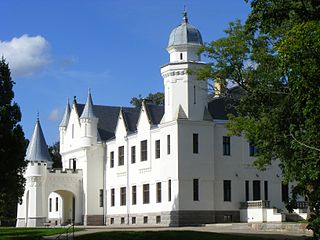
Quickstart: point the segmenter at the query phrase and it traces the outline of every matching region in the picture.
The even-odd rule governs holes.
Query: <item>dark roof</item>
[[[132,107],[103,106],[99,105],[93,105],[93,111],[95,115],[99,120],[98,125],[98,131],[100,135],[101,140],[107,140],[113,138],[115,135],[115,131],[120,111],[121,109],[123,114],[127,129],[130,132],[135,132],[137,129],[137,124],[140,113],[140,109]],[[159,124],[164,112],[163,106],[159,106],[151,104],[146,104],[147,110],[149,114],[150,118],[152,124]],[[76,104],[77,111],[80,117],[84,108],[84,104]]]
[[[208,106],[208,110],[210,113],[213,119],[224,120],[228,120],[227,114],[232,113],[232,114],[237,115],[235,107],[236,102],[235,100],[240,98],[240,97],[244,95],[244,90],[237,86],[236,86],[230,89],[227,96],[216,97],[209,101]]]

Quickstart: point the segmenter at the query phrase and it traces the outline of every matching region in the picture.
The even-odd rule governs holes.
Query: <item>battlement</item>
[[[54,169],[48,169],[48,172],[52,174],[53,173],[69,174],[75,174],[82,173],[82,169],[76,169],[75,171],[72,169],[66,169],[64,170],[60,168],[56,168]]]
[[[47,165],[48,165],[46,161],[29,161],[28,164],[28,166],[43,166],[47,167]]]

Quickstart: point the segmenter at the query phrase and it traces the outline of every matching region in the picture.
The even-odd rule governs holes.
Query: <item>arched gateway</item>
[[[48,152],[46,143],[39,120],[37,119],[33,135],[28,147],[26,157],[28,164],[25,174],[26,182],[25,192],[22,203],[18,205],[17,222],[16,227],[31,227],[42,226],[49,221],[53,224],[65,224],[71,222],[82,223],[83,208],[82,205],[82,170],[65,169],[65,171],[54,169],[52,169],[52,161]],[[57,197],[53,199],[48,197],[55,193]],[[55,211],[56,215],[51,213]]]

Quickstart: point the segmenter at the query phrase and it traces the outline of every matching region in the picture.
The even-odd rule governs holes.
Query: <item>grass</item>
[[[5,228],[0,228],[0,238],[1,240],[8,239],[29,240],[43,239],[42,238],[42,236],[46,236],[64,233],[66,232],[66,228],[20,228],[9,227]],[[79,231],[81,229],[75,229],[75,231]]]
[[[114,231],[110,232],[101,232],[90,234],[82,235],[75,238],[75,239],[80,240],[259,240],[262,238],[257,237],[241,236],[213,233],[206,232],[188,231]],[[266,238],[263,239],[266,240]]]

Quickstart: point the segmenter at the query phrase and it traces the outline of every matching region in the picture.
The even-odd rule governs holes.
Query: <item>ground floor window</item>
[[[224,180],[223,183],[223,191],[224,201],[226,201],[230,202],[231,200],[231,180]]]

